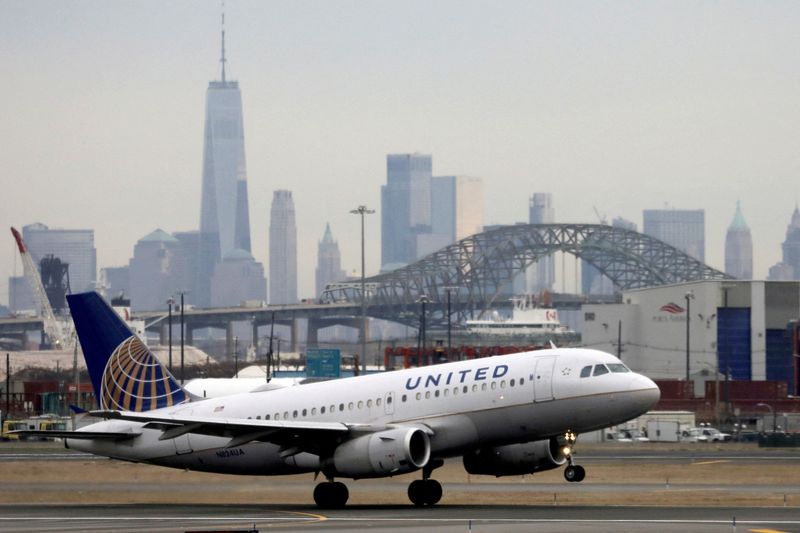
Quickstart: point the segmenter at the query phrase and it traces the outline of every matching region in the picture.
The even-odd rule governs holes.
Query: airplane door
[[[385,414],[390,415],[394,414],[394,392],[387,392],[384,397],[384,406]]]
[[[533,377],[534,397],[534,402],[548,401],[553,399],[552,380],[556,357],[554,355],[537,359]]]

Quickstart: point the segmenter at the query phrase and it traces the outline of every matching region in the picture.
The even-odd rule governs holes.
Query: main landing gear
[[[440,501],[443,493],[441,484],[437,481],[429,478],[433,470],[444,464],[442,460],[431,460],[423,469],[423,479],[411,482],[408,488],[408,496],[410,501],[417,507],[432,506]]]
[[[577,435],[571,431],[567,431],[564,436],[564,439],[566,443],[563,448],[563,451],[569,463],[564,472],[565,480],[569,482],[580,482],[584,480],[585,476],[585,469],[581,466],[575,464],[572,452],[577,438]]]
[[[315,488],[313,495],[315,502],[320,508],[327,509],[336,509],[344,507],[349,497],[349,492],[345,484],[340,482],[336,482],[332,479],[318,484]]]

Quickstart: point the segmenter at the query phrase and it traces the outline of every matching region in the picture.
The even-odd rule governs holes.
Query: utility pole
[[[181,331],[180,346],[180,382],[182,386],[184,383],[184,328],[184,291],[181,291],[180,294],[181,299],[180,301],[181,305],[180,312]]]
[[[360,215],[361,219],[361,301],[361,327],[359,328],[361,340],[361,363],[364,370],[366,370],[366,334],[367,330],[366,311],[365,276],[365,225],[364,218],[366,214],[372,214],[376,211],[368,208],[364,205],[360,205],[355,209],[350,211],[351,214]]]
[[[172,346],[172,310],[174,303],[174,299],[171,295],[167,301],[168,307],[168,342],[169,364],[169,370],[171,374],[173,371]]]
[[[688,291],[685,295],[686,305],[686,374],[685,378],[687,383],[689,382],[690,378],[690,324],[691,320],[690,303],[693,298],[694,300],[694,295],[692,291]]]

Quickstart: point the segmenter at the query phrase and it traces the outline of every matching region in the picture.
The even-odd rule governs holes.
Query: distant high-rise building
[[[158,229],[139,240],[134,247],[134,252],[129,264],[129,275],[131,308],[136,311],[149,311],[165,309],[168,298],[175,295],[183,289],[184,275],[187,267],[180,241],[162,230]]]
[[[251,251],[242,105],[242,100],[238,82],[226,80],[225,35],[223,17],[221,65],[221,80],[209,82],[206,97],[206,105],[199,251],[197,298],[197,305],[208,306],[210,302],[210,281],[216,262],[235,249]]]
[[[782,250],[783,260],[770,268],[769,273],[768,280],[773,281],[783,281],[800,279],[800,209],[796,206],[791,218],[790,224],[787,227],[785,239],[782,245]]]
[[[338,281],[344,281],[346,277],[346,273],[341,267],[341,256],[338,244],[333,238],[331,233],[330,224],[326,224],[325,232],[323,238],[318,244],[318,260],[315,274],[316,282],[316,295],[321,296],[327,284]]]
[[[38,265],[45,256],[52,255],[69,265],[69,274],[70,286],[73,292],[80,292],[94,289],[97,281],[96,252],[94,245],[94,231],[89,229],[72,230],[68,229],[52,229],[41,223],[36,223],[23,227],[22,236],[33,260]]]
[[[211,285],[211,307],[237,307],[247,301],[266,301],[267,289],[263,265],[257,262],[250,253],[242,249],[235,249],[227,254],[216,266]]]
[[[269,232],[270,236],[269,245],[269,302],[275,304],[296,303],[298,299],[297,294],[297,235],[295,211],[291,190],[278,190],[274,192],[271,208]]]
[[[527,291],[532,293],[547,290],[552,290],[555,280],[555,259],[553,255],[540,258],[534,265],[527,270]],[[550,224],[555,222],[555,213],[553,205],[551,193],[534,193],[529,200],[529,224]]]
[[[705,262],[705,235],[704,210],[687,210],[666,209],[662,210],[643,210],[643,233],[653,237],[673,246],[702,262]]]
[[[725,247],[725,272],[735,278],[749,280],[753,278],[753,262],[752,239],[750,230],[743,216],[739,202],[737,202],[736,211],[733,219],[727,231]]]
[[[431,183],[431,232],[417,235],[416,245],[417,251],[416,258],[420,258],[463,238],[481,232],[483,228],[484,202],[482,179],[464,176],[445,176],[441,177],[433,177]]]
[[[126,298],[130,298],[130,266],[123,266],[121,267],[108,267],[100,269],[100,284],[106,296],[109,301],[115,298],[122,296]]]
[[[389,154],[387,158],[387,184],[381,187],[381,261],[382,269],[389,269],[409,263],[418,258],[417,245],[417,236],[431,233],[431,193],[432,159],[430,155],[416,154]]]

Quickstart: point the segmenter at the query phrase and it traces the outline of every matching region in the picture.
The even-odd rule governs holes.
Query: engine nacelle
[[[430,439],[423,430],[416,428],[397,428],[361,436],[339,445],[334,452],[331,462],[336,475],[354,478],[379,477],[410,472],[425,466],[430,458]]]
[[[477,450],[464,455],[463,460],[464,467],[469,474],[502,476],[526,474],[553,469],[565,464],[567,458],[564,454],[556,438],[551,439],[482,449]]]

